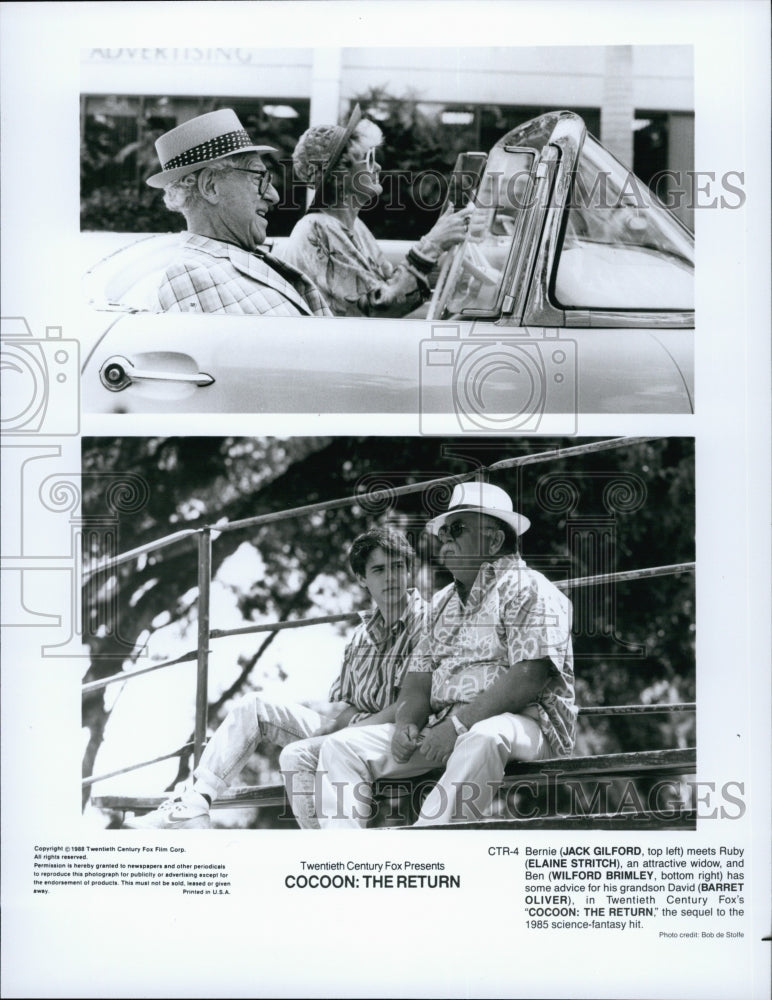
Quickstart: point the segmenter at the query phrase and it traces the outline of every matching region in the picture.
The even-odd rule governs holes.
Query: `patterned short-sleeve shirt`
[[[540,725],[555,754],[561,756],[571,754],[575,742],[576,716],[571,631],[572,611],[569,599],[539,572],[530,569],[520,556],[505,556],[482,566],[464,604],[461,600],[454,583],[435,594],[427,626],[411,659],[410,671],[432,671],[431,706],[439,718],[444,717],[454,705],[469,703],[514,664],[527,660],[547,659],[552,666],[548,680],[537,701],[525,709]]]
[[[362,613],[360,623],[346,647],[341,672],[330,689],[329,700],[333,702],[344,701],[358,710],[351,722],[382,710],[395,701],[406,671],[409,657],[422,633],[428,607],[416,590],[410,589],[407,606],[402,616],[389,627],[378,609]]]

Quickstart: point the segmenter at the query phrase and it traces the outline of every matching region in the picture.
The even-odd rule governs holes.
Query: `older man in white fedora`
[[[313,283],[296,269],[260,250],[267,236],[267,215],[279,198],[261,154],[277,151],[273,147],[254,144],[232,109],[221,109],[193,118],[159,137],[155,145],[163,170],[147,179],[149,186],[163,189],[166,207],[185,216],[188,234],[177,259],[166,269],[157,291],[157,310],[272,316],[331,316],[326,301]]]
[[[571,754],[574,745],[576,716],[571,641],[571,606],[566,596],[541,574],[529,568],[518,552],[518,538],[531,526],[528,519],[515,511],[509,494],[492,484],[473,482],[455,487],[447,511],[429,522],[426,528],[440,540],[439,560],[453,574],[454,582],[434,595],[430,620],[412,659],[397,706],[395,723],[339,732],[326,741],[320,753],[317,778],[321,827],[364,827],[370,817],[372,784],[378,778],[414,775],[440,767],[446,769],[422,805],[417,825],[444,824],[487,817],[509,761],[536,760]]]

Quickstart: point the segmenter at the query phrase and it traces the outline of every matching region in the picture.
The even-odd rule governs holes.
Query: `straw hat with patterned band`
[[[326,155],[324,165],[316,184],[313,196],[306,211],[315,209],[318,201],[322,205],[321,197],[324,186],[339,162],[354,131],[362,117],[360,105],[356,104],[345,127],[337,126],[334,139],[329,151]]]
[[[474,481],[455,485],[447,511],[428,522],[425,529],[431,533],[437,535],[441,526],[453,515],[465,512],[472,512],[486,515],[504,522],[512,528],[519,537],[530,527],[530,519],[514,511],[512,500],[504,490],[492,484]]]
[[[146,183],[152,187],[164,188],[192,171],[232,155],[248,152],[276,152],[275,148],[265,145],[255,145],[232,109],[227,108],[211,112],[189,120],[160,136],[155,143],[156,151],[162,166],[163,170],[147,179]]]

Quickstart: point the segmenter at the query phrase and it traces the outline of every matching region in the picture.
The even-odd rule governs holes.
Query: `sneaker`
[[[209,807],[204,797],[197,793],[192,792],[167,800],[157,809],[145,815],[132,817],[124,821],[123,827],[130,829],[161,829],[165,830],[182,829],[209,829],[211,825]]]

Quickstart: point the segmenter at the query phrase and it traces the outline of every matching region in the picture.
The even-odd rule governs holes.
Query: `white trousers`
[[[325,737],[307,739],[328,719],[333,718],[345,707],[345,703],[328,703],[315,710],[299,704],[268,699],[254,693],[243,697],[236,702],[209,741],[194,772],[194,788],[214,800],[226,790],[241,771],[259,744],[269,741],[282,747],[299,740],[304,740],[307,755],[318,749]],[[304,795],[300,794],[296,804],[309,812],[295,816],[302,827],[319,828],[313,812],[315,759],[309,775],[300,774],[296,786],[305,780]]]
[[[443,774],[423,803],[416,827],[481,819],[489,815],[493,800],[501,784],[506,765],[513,760],[539,760],[552,756],[549,745],[537,723],[528,716],[504,713],[479,722],[458,738]],[[372,785],[377,779],[414,776],[438,767],[417,752],[404,764],[397,763],[391,755],[391,741],[396,727],[392,724],[343,729],[327,737],[319,750],[317,782],[317,815],[322,828],[360,828],[365,826],[372,813]]]

